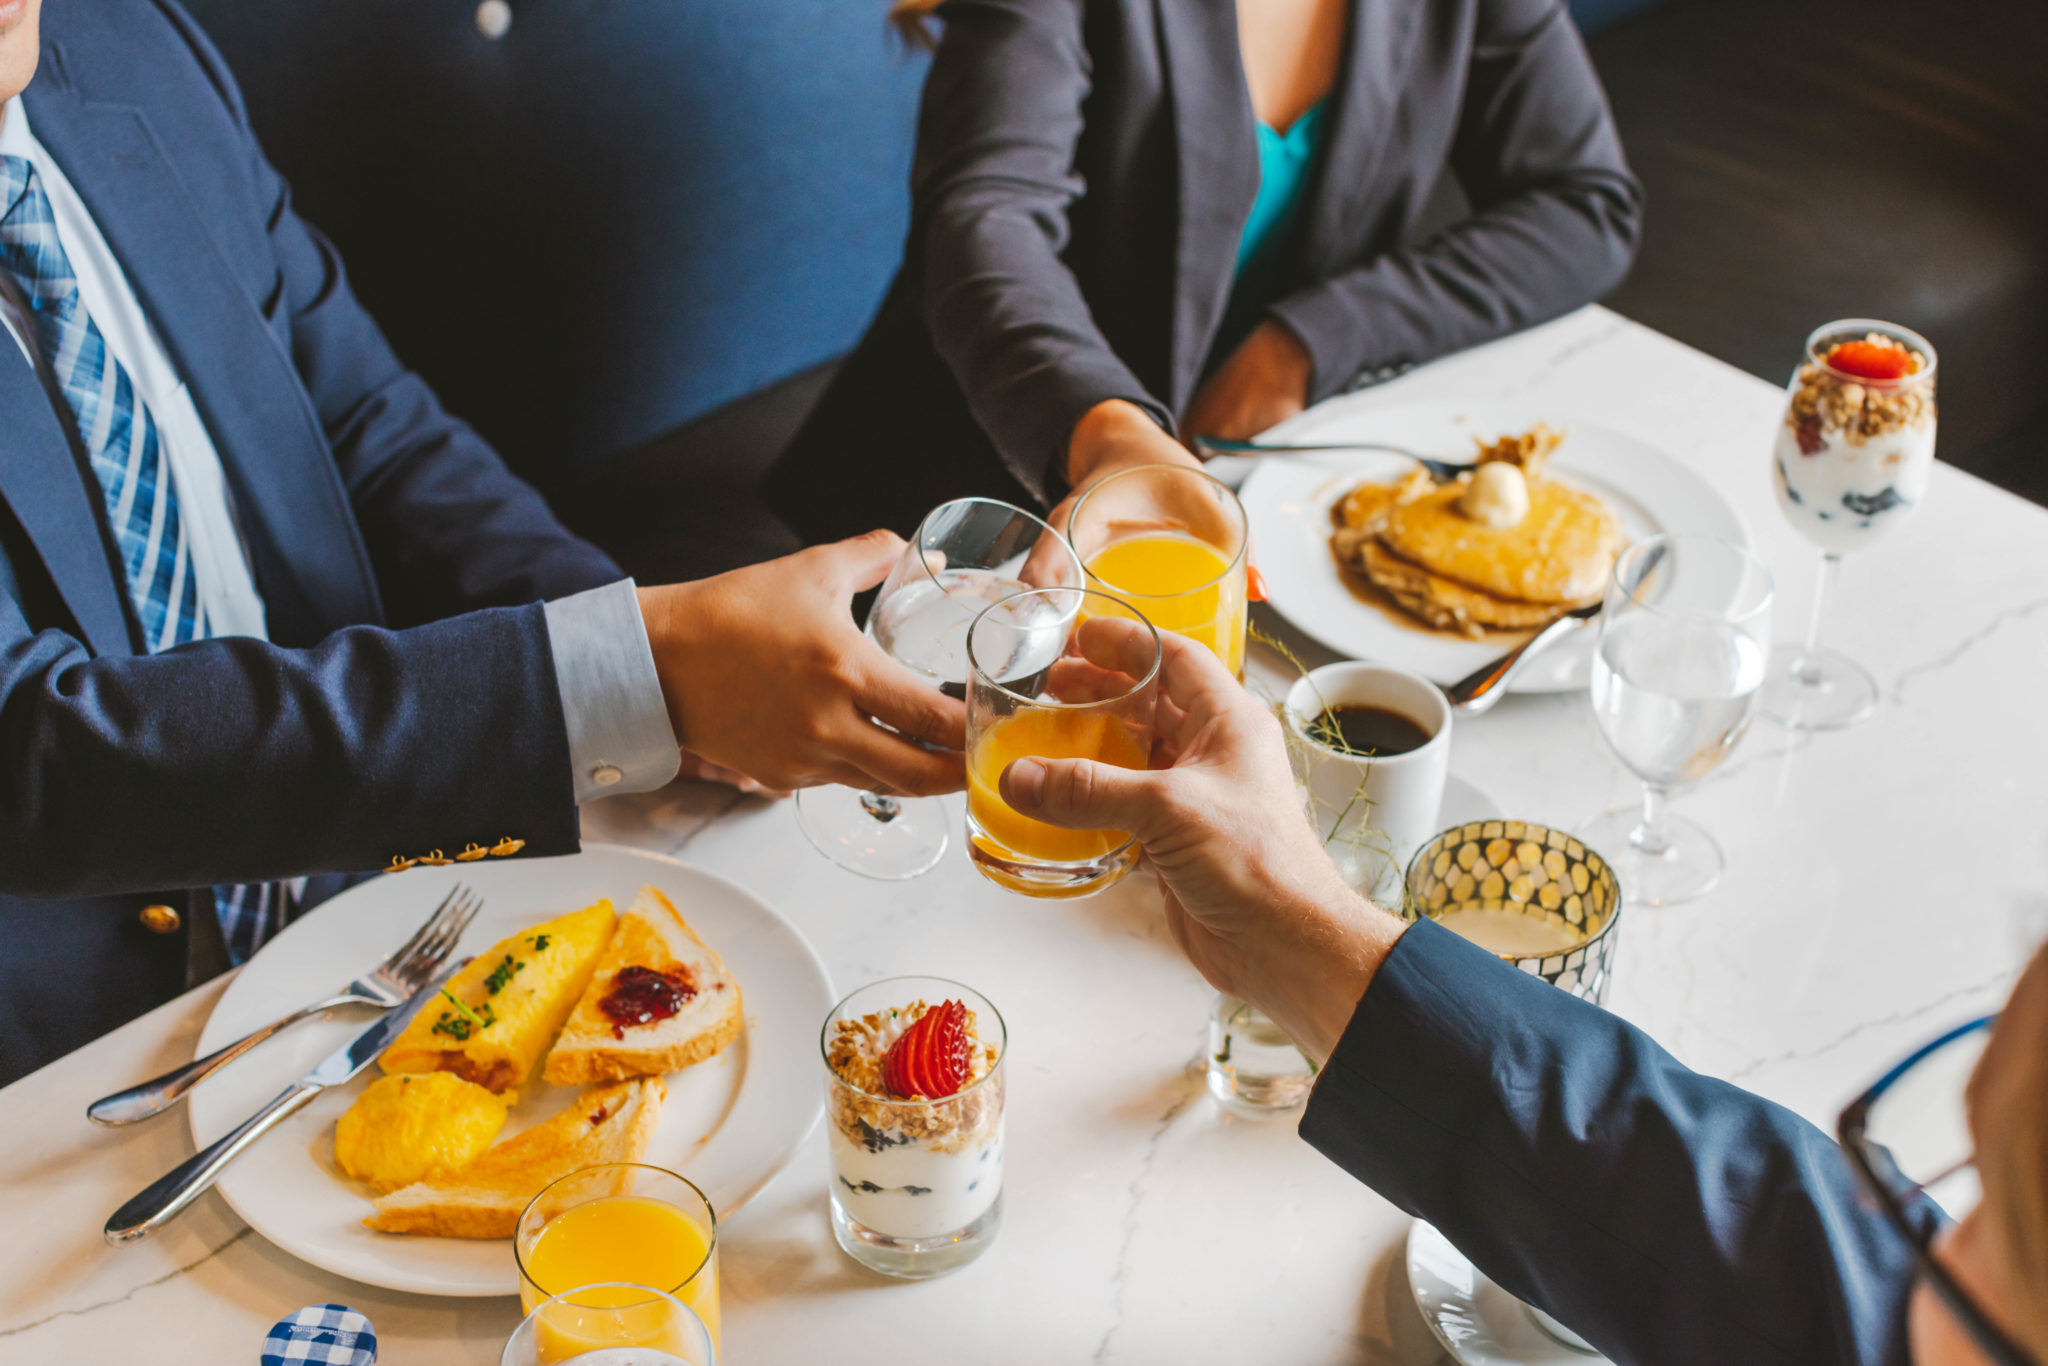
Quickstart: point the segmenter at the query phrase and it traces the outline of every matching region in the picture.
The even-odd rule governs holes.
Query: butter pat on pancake
[[[1556,606],[1585,604],[1599,595],[1624,539],[1618,522],[1597,497],[1546,478],[1531,484],[1529,514],[1515,526],[1497,530],[1466,517],[1456,506],[1465,489],[1461,483],[1445,484],[1421,498],[1390,507],[1380,538],[1387,549],[1410,564],[1496,598]]]

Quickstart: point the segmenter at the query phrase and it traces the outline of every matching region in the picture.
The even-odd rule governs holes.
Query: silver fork
[[[1192,440],[1197,454],[1207,457],[1338,452],[1384,452],[1408,458],[1420,464],[1439,482],[1449,482],[1464,473],[1478,468],[1476,463],[1446,460],[1425,455],[1404,447],[1369,441],[1317,443],[1265,443],[1198,436]]]
[[[404,1002],[439,969],[482,904],[482,899],[464,885],[457,885],[409,940],[337,994],[293,1012],[201,1058],[158,1077],[94,1102],[86,1111],[93,1122],[106,1126],[128,1125],[160,1114],[175,1105],[198,1083],[279,1032],[307,1018],[347,1005],[366,1004],[388,1009]]]

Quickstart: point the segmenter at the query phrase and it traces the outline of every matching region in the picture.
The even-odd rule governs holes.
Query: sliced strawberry
[[[1880,381],[1896,380],[1913,373],[1916,365],[1908,349],[1894,343],[1858,340],[1838,344],[1830,348],[1826,357],[1827,365],[1838,372],[1859,378]]]
[[[882,1082],[889,1094],[906,1099],[916,1096],[937,1100],[957,1093],[971,1076],[971,1048],[966,1029],[967,1009],[960,1001],[949,1001],[928,1010],[898,1037],[882,1061]]]

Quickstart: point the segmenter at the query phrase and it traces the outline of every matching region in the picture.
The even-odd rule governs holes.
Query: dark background
[[[759,506],[756,484],[878,302],[899,257],[916,101],[925,63],[885,33],[883,0],[517,0],[510,32],[494,42],[477,31],[474,0],[186,0],[233,64],[270,153],[295,185],[301,210],[339,242],[360,293],[405,356],[580,528],[649,581],[701,573],[793,548],[794,538]],[[1942,458],[2048,506],[2048,2],[2023,0],[1575,0],[1649,205],[1641,257],[1611,307],[1774,383],[1784,382],[1809,329],[1836,316],[1881,316],[1927,334],[1941,351]]]

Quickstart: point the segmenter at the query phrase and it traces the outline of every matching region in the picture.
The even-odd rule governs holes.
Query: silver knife
[[[107,1242],[117,1246],[140,1240],[157,1231],[209,1189],[225,1168],[261,1137],[331,1087],[347,1083],[376,1059],[414,1017],[470,959],[465,958],[450,964],[402,1004],[389,1010],[242,1124],[138,1193],[111,1216],[103,1229]]]

